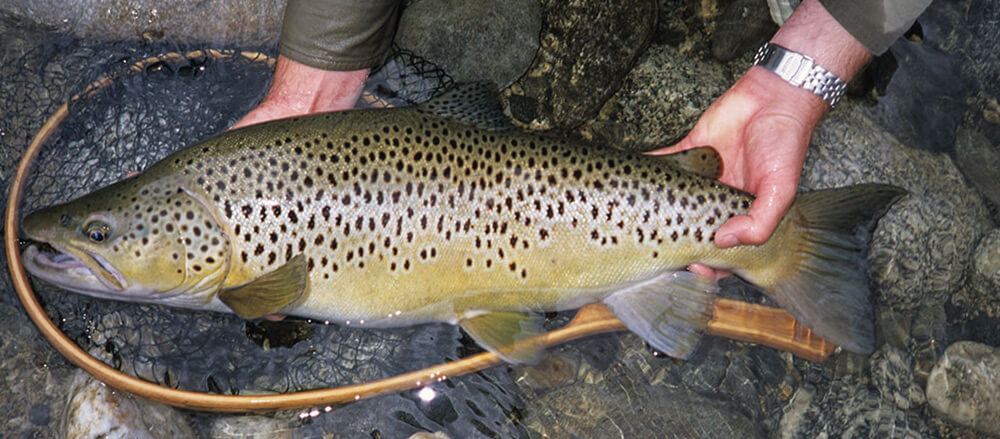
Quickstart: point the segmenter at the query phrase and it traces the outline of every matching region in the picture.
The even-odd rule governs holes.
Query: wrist
[[[753,66],[738,81],[737,86],[749,94],[756,103],[756,107],[770,113],[779,113],[786,117],[797,120],[807,127],[814,127],[830,107],[825,101],[812,92],[792,85],[774,73],[766,70],[759,66]]]
[[[811,58],[819,65],[836,75],[845,82],[849,82],[872,58],[871,52],[836,21],[817,0],[804,0],[786,22],[772,38],[771,42]]]
[[[304,114],[340,110],[353,107],[361,93],[370,70],[366,69],[347,71],[324,70],[297,62],[289,58],[279,55],[271,86],[262,104],[278,106],[296,114]]]

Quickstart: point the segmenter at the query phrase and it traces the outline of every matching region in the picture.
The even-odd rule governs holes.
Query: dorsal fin
[[[447,91],[415,107],[419,111],[457,120],[483,128],[498,131],[512,130],[516,128],[504,114],[502,106],[497,98],[497,93],[494,86],[487,82],[459,83]]]
[[[720,178],[724,169],[721,157],[714,148],[705,146],[691,149],[669,155],[657,156],[683,170],[706,177],[716,179]]]

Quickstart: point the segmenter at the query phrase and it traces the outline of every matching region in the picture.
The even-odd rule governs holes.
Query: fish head
[[[156,303],[198,308],[210,302],[229,271],[229,242],[222,228],[199,198],[179,187],[136,187],[120,183],[97,191],[70,202],[30,213],[22,222],[22,233],[32,243],[24,250],[23,259],[26,270],[33,275],[64,289],[96,297],[135,302]]]

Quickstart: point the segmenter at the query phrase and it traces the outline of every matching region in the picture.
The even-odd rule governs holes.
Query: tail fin
[[[865,354],[873,352],[875,348],[874,316],[867,275],[867,249],[875,223],[896,200],[905,194],[904,190],[894,186],[878,184],[864,184],[845,188],[815,191],[799,195],[791,210],[798,213],[797,224],[790,224],[791,252],[781,259],[782,266],[779,271],[785,275],[777,276],[768,282],[755,282],[765,289],[791,314],[825,339],[850,351]]]

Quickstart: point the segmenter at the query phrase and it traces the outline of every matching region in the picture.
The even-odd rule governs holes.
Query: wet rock
[[[270,0],[258,2],[245,2],[230,0],[206,2],[198,0],[163,1],[125,0],[101,1],[14,0],[0,3],[0,14],[25,18],[62,32],[88,39],[119,41],[124,40],[167,41],[183,44],[213,44],[259,46],[276,44],[279,34],[286,0]]]
[[[981,314],[991,318],[1000,318],[1000,229],[994,229],[984,236],[975,248],[970,269],[968,286],[955,294],[952,299],[953,303],[962,307],[966,310],[966,314],[974,315]]]
[[[249,415],[245,416],[232,416],[217,418],[211,425],[210,435],[211,439],[234,439],[257,438],[291,439],[298,437],[290,421],[291,420],[268,416]]]
[[[621,80],[631,69],[653,34],[656,15],[656,3],[651,0],[632,2],[609,2],[597,0],[549,1],[542,2],[547,23],[543,26],[540,49],[534,64],[526,77],[514,84],[508,95],[524,96],[535,101],[539,116],[532,120],[521,120],[525,125],[539,129],[576,127],[597,114],[603,104],[618,89]]]
[[[731,81],[717,65],[684,54],[672,46],[659,45],[650,47],[639,63],[626,77],[622,87],[606,105],[590,128],[594,136],[610,144],[641,149],[647,149],[657,146],[666,146],[682,138],[694,125],[704,110],[726,90]]]
[[[973,342],[958,342],[948,347],[940,361],[931,373],[927,385],[926,393],[929,404],[936,412],[952,422],[975,429],[980,432],[996,436],[1000,435],[1000,349]]]
[[[883,399],[894,402],[899,409],[906,410],[922,405],[925,401],[923,390],[915,383],[913,373],[913,360],[911,356],[901,349],[889,346],[883,346],[869,358],[872,382]]]
[[[757,0],[736,0],[727,4],[722,14],[716,21],[716,26],[712,36],[712,44],[711,51],[714,58],[720,61],[730,61],[750,51],[755,50],[772,36],[777,29],[771,18],[767,3]]]
[[[991,226],[991,219],[982,199],[964,183],[960,173],[949,157],[904,146],[898,140],[876,124],[857,103],[845,102],[817,126],[806,161],[801,182],[802,187],[810,189],[841,186],[866,182],[890,183],[906,189],[909,193],[895,204],[881,220],[874,234],[869,253],[870,275],[878,292],[878,302],[902,312],[924,306],[944,303],[952,293],[962,286],[965,270],[971,262],[971,249]]]
[[[115,438],[166,438],[193,437],[194,433],[180,412],[166,405],[147,401],[112,389],[80,370],[75,374],[70,386],[66,411],[63,421],[65,437],[69,439]]]
[[[407,7],[402,14],[395,42],[436,64],[447,72],[458,82],[464,82],[488,80],[502,88],[507,86],[522,75],[530,66],[538,47],[538,38],[541,27],[541,7],[538,0],[494,1],[451,0],[422,0]]]
[[[958,166],[973,185],[982,195],[993,203],[994,207],[1000,209],[1000,144],[994,144],[980,131],[970,127],[962,126],[957,133],[955,147],[955,159]]]

